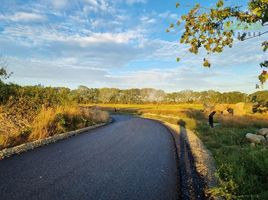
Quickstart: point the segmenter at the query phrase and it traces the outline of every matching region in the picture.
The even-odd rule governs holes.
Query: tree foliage
[[[38,86],[24,86],[24,87],[14,84],[10,84],[0,83],[0,105],[15,104],[18,102],[23,102],[38,112],[43,107],[54,107],[68,104],[77,103],[82,104],[103,103],[105,104],[110,103],[117,104],[115,103],[132,104],[157,103],[166,103],[170,104],[175,103],[227,103],[250,102],[268,100],[268,91],[260,91],[249,95],[241,92],[225,92],[223,93],[211,90],[207,91],[197,92],[190,90],[186,90],[178,92],[167,93],[162,90],[152,89],[154,88],[134,89],[129,89],[123,90],[115,88],[89,88],[85,86],[80,86],[76,89],[72,90],[68,88],[56,87],[58,88]]]
[[[10,75],[12,75],[8,73],[6,69],[7,67],[7,63],[5,59],[1,56],[0,57],[0,82],[4,79],[9,78]]]
[[[227,47],[231,48],[234,42],[235,32],[231,26],[238,22],[238,26],[244,26],[245,31],[250,25],[259,22],[262,26],[266,26],[268,21],[268,0],[249,0],[247,10],[242,10],[240,6],[225,6],[224,0],[219,0],[213,8],[207,8],[203,7],[199,4],[197,4],[186,14],[181,16],[181,18],[175,23],[178,26],[184,25],[184,32],[180,39],[180,43],[189,45],[189,51],[194,54],[198,54],[201,48],[206,50],[207,54],[216,53],[221,53]],[[268,78],[267,70],[263,70],[259,76],[260,84],[264,84]],[[243,41],[257,36],[247,38],[247,33],[238,34],[238,39]],[[208,58],[204,58],[203,67],[210,67],[211,65]],[[268,41],[264,41],[262,44],[263,51],[267,51],[268,47]],[[264,68],[268,68],[268,60],[263,61],[265,62],[260,63],[260,67]],[[171,29],[175,28],[175,24],[171,24],[167,32]],[[181,6],[179,2],[176,5],[177,9]],[[268,33],[268,31],[259,34],[258,36]],[[177,61],[181,60],[177,57]]]

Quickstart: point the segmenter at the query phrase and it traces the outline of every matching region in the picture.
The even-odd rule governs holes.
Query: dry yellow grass
[[[88,125],[88,121],[92,124],[107,122],[109,119],[109,115],[107,112],[96,109],[82,109],[77,106],[61,106],[56,108],[43,108],[36,118],[33,123],[33,130],[31,136],[30,134],[30,139],[33,140],[44,138],[49,136],[67,131],[64,127],[65,126],[73,127],[73,129],[82,128]]]
[[[96,106],[101,107],[106,110],[111,111],[117,110],[117,112],[130,113],[142,115],[146,115],[148,117],[170,122],[170,123],[177,124],[178,121],[182,120],[187,123],[187,128],[193,129],[196,127],[197,121],[203,120],[203,121],[207,120],[209,113],[201,111],[204,110],[204,106],[201,104],[176,104],[172,105],[164,104],[97,104]],[[219,111],[215,118],[215,120],[220,122],[221,125],[225,127],[239,127],[243,128],[248,127],[261,127],[268,126],[268,114],[253,114],[251,110],[252,110],[252,104],[217,104],[215,107],[224,109],[230,107],[238,110],[239,114],[238,116],[226,115],[221,115]],[[87,105],[92,107],[93,105]]]
[[[54,134],[64,132],[64,129],[60,126],[59,125],[61,124],[55,124],[55,117],[60,114],[65,114],[71,116],[76,116],[80,114],[79,108],[75,106],[60,106],[62,107],[52,108],[48,108],[42,107],[41,111],[40,112],[35,119],[33,123],[33,129],[32,133],[29,138],[30,140],[34,140],[38,139],[45,138]]]
[[[89,104],[83,106],[95,106],[111,108],[115,108],[122,109],[120,108],[144,109],[148,109],[165,110],[183,109],[203,109],[203,105],[201,104]]]
[[[260,117],[260,116],[257,117],[253,115],[236,116],[232,116],[228,115],[230,116],[219,116],[218,119],[222,127],[236,127],[240,128],[255,127],[255,128],[268,127],[268,118],[265,116]]]
[[[114,112],[115,111],[124,113],[131,114],[136,114],[144,116],[150,118],[157,119],[168,122],[173,124],[177,124],[178,122],[183,121],[186,123],[188,128],[192,128],[192,129],[196,127],[196,120],[191,116],[190,115],[190,111],[199,111],[203,109],[203,105],[201,104],[100,104],[94,105],[96,104],[93,104],[89,105],[85,105],[87,106],[100,107],[105,110]]]
[[[76,105],[69,105],[65,106],[60,106],[53,108],[42,107],[40,112],[37,115],[32,122],[22,128],[20,126],[16,125],[25,119],[19,119],[14,122],[5,117],[5,113],[0,110],[0,149],[11,147],[30,141],[41,139],[57,134],[86,127],[95,124],[107,122],[110,118],[108,113],[104,111],[97,109],[82,109]]]
[[[19,135],[20,127],[16,124],[9,118],[6,115],[2,110],[1,106],[0,109],[0,145],[0,149],[1,149],[8,146],[12,143],[16,142],[15,139]]]

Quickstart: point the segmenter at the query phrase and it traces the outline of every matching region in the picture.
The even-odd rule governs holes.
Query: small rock
[[[251,143],[250,146],[254,148],[256,146],[255,143]]]
[[[263,129],[259,129],[257,132],[257,135],[265,136],[268,137],[268,128],[261,128]]]
[[[264,136],[254,134],[250,133],[247,133],[246,136],[247,140],[252,143],[258,144],[265,143],[266,141]]]

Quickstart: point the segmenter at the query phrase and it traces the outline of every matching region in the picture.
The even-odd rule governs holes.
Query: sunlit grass
[[[20,128],[15,124],[19,124],[21,119],[16,119],[16,121],[4,120],[4,114],[0,112],[0,123],[2,128],[0,130],[0,149],[11,147],[28,142],[46,138],[58,134],[82,128],[99,123],[107,122],[109,119],[109,115],[107,112],[95,109],[82,109],[76,105],[62,105],[64,106],[50,107],[42,107],[39,113],[35,117],[33,121],[29,123],[27,127]]]

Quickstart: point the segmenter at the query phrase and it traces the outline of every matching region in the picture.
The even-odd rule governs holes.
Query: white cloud
[[[137,59],[138,56],[144,54],[147,50],[138,46],[140,38],[144,36],[137,30],[118,33],[99,33],[89,32],[85,35],[75,34],[71,35],[67,32],[61,32],[49,27],[38,27],[25,26],[21,27],[6,28],[4,32],[5,38],[0,39],[1,48],[2,48],[6,55],[11,55],[15,54],[19,57],[28,57],[39,58],[44,55],[51,60],[59,57],[65,60],[69,57],[75,57],[79,62],[73,64],[73,66],[84,66],[97,68],[101,69],[106,68],[115,68],[122,67],[132,60]]]
[[[0,15],[0,19],[11,20],[11,21],[20,22],[28,22],[41,21],[45,21],[46,19],[46,17],[42,15],[35,13],[19,12],[18,12],[13,15]]]
[[[108,42],[121,43],[127,43],[131,40],[137,38],[139,33],[134,31],[127,31],[129,32],[115,33],[94,33],[90,36],[86,37],[81,37],[74,40],[77,40],[83,47],[83,45],[87,45],[89,43],[104,43]]]
[[[139,19],[143,22],[142,23],[148,24],[152,24],[156,23],[156,19],[152,18],[151,18],[148,16],[143,16]]]
[[[109,13],[114,12],[114,7],[110,6],[108,2],[110,1],[102,0],[84,0],[85,4],[86,3],[83,9],[83,13],[84,11],[87,15],[88,14],[91,12],[96,12],[94,13],[101,12],[105,12]]]
[[[130,5],[138,3],[145,3],[148,1],[146,0],[126,0],[126,3]]]
[[[126,89],[127,88],[139,88],[150,87],[164,90],[170,92],[184,90],[188,89],[201,91],[211,89],[225,91],[242,90],[240,91],[250,92],[254,91],[254,77],[244,76],[238,76],[234,74],[229,74],[225,72],[219,72],[215,69],[210,70],[199,67],[201,66],[191,67],[177,67],[169,69],[167,68],[156,68],[145,70],[122,71],[116,74],[108,69],[101,69],[92,67],[88,67],[86,63],[81,63],[77,57],[56,58],[50,61],[46,59],[41,60],[35,59],[19,59],[9,57],[10,69],[14,74],[10,80],[22,84],[41,84],[57,86],[66,86],[74,88],[81,84],[91,87],[114,87]]]
[[[18,37],[26,38],[26,40],[30,42],[30,44],[34,43],[39,44],[45,44],[48,42],[62,42],[68,44],[78,44],[79,46],[86,47],[94,43],[116,43],[120,44],[123,43],[127,44],[133,40],[136,40],[143,37],[141,30],[129,30],[125,32],[114,33],[110,32],[93,32],[89,31],[85,34],[81,34],[77,33],[75,34],[71,34],[68,32],[63,32],[52,27],[38,26],[35,27],[31,26],[17,26],[15,27],[9,27],[4,30],[4,34],[10,39]]]
[[[179,20],[177,19],[179,19],[179,15],[175,14],[176,13],[172,13],[169,11],[165,11],[167,12],[160,13],[158,16],[163,19]]]
[[[8,59],[10,65],[9,70],[15,73],[14,74],[9,81],[15,81],[20,84],[27,85],[34,85],[41,84],[55,86],[66,86],[72,88],[82,84],[87,85],[91,85],[97,87],[101,87],[101,83],[104,79],[107,73],[107,71],[101,69],[97,69],[84,66],[76,67],[77,62],[76,58],[59,58],[52,61],[45,59],[41,60],[35,59],[21,59],[10,57]]]
[[[86,0],[84,1],[94,6],[98,6],[99,4],[97,0]]]
[[[66,6],[68,2],[67,0],[51,0],[51,4],[52,4],[54,8],[58,9],[62,9],[62,8],[66,7]]]

